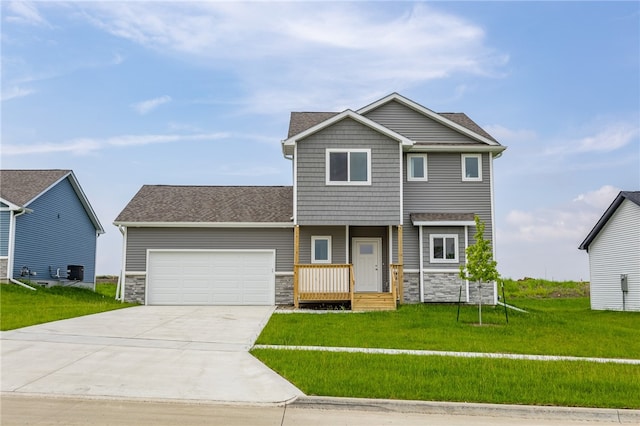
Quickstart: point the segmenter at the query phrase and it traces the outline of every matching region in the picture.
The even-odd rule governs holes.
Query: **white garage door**
[[[275,251],[149,251],[147,278],[147,304],[152,305],[273,305],[275,301],[274,275],[275,263]]]

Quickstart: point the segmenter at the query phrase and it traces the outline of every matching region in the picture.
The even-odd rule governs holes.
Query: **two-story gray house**
[[[282,143],[283,152],[293,168],[293,187],[143,186],[114,222],[125,236],[120,297],[149,304],[284,304],[329,301],[350,301],[353,309],[394,309],[397,302],[476,302],[475,287],[459,278],[459,266],[465,264],[465,248],[473,242],[475,214],[486,223],[486,238],[494,242],[493,197],[493,161],[506,149],[464,114],[434,112],[396,93],[353,112],[292,112],[288,136]],[[483,292],[484,303],[496,303],[496,288]]]

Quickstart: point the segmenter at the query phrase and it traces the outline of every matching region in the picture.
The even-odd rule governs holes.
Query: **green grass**
[[[98,285],[96,292],[85,289],[59,286],[48,288],[39,288],[35,291],[24,288],[14,284],[1,284],[0,289],[0,330],[9,330],[52,321],[134,306],[134,304],[122,303],[114,299],[115,289],[114,284],[106,284]]]
[[[410,349],[579,356],[617,358],[640,358],[640,313],[630,312],[590,311],[588,298],[566,299],[517,299],[510,302],[529,311],[525,313],[510,311],[507,325],[503,308],[485,306],[483,310],[483,327],[477,326],[478,312],[476,306],[462,306],[460,314],[460,322],[456,322],[457,306],[424,304],[400,306],[397,311],[360,313],[301,314],[274,314],[257,340],[258,344]]]
[[[357,353],[333,353],[327,352],[255,349],[250,352],[309,395],[441,401],[450,401],[513,404],[570,406],[612,408],[640,408],[640,367],[636,365],[602,364],[584,362],[534,361],[399,355],[377,355]]]
[[[531,278],[520,279],[522,280],[503,279],[505,294],[508,301],[513,298],[546,298],[569,297],[588,297],[590,292],[589,282],[579,281],[562,281],[558,282]],[[501,288],[499,290],[500,296],[502,293]]]

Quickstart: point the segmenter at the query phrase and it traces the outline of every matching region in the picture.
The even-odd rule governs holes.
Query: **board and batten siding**
[[[400,143],[378,132],[351,119],[347,118],[298,142],[296,156],[297,222],[301,225],[396,225],[400,223]],[[327,148],[352,149],[371,149],[371,185],[326,185],[326,152]]]
[[[187,249],[242,250],[276,250],[276,272],[293,272],[293,239],[294,233],[292,228],[145,228],[127,227],[127,239],[126,272],[146,272],[147,254],[147,249],[170,249],[174,250]]]
[[[427,153],[427,167],[428,181],[406,181],[406,154],[403,163],[403,173],[404,225],[403,229],[404,247],[404,265],[406,269],[419,269],[419,228],[411,224],[410,213],[476,213],[485,224],[485,238],[493,244],[492,237],[491,192],[490,155],[486,153],[482,154],[482,181],[462,181],[462,153]],[[474,244],[475,226],[468,226],[468,244]],[[429,264],[429,253],[427,249],[423,252],[425,265]],[[464,245],[464,235],[460,235],[459,243]],[[428,235],[424,232],[423,239],[429,239]]]
[[[31,278],[37,280],[52,281],[49,268],[54,272],[59,268],[61,277],[66,278],[68,265],[80,265],[84,267],[84,282],[93,283],[95,279],[95,267],[97,236],[96,229],[67,177],[27,206],[32,212],[15,217],[15,235],[13,276],[19,279],[21,268],[25,266],[38,274]]]
[[[422,114],[396,101],[391,101],[365,114],[366,117],[378,123],[419,143],[427,142],[432,143],[476,143],[478,142]]]
[[[640,207],[631,201],[625,199],[616,210],[588,247],[590,275],[590,289],[591,307],[595,310],[622,310],[622,296],[620,274],[627,274],[628,286],[629,290],[625,299],[626,310],[640,311]]]
[[[0,211],[0,257],[7,257],[9,252],[9,238],[10,232],[11,212],[7,210],[2,210],[4,211]]]

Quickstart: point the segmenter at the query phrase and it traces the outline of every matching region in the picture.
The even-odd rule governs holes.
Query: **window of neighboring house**
[[[427,154],[407,154],[407,181],[427,181]]]
[[[336,149],[327,149],[326,160],[326,183],[337,185],[343,184],[356,185],[371,185],[370,171],[371,167],[371,153],[369,149],[350,150]]]
[[[482,181],[482,169],[481,154],[462,154],[462,181]]]
[[[430,259],[431,263],[458,263],[458,235],[438,235],[434,234],[430,236]]]
[[[311,238],[312,252],[311,257],[312,263],[331,263],[331,236],[312,236]]]

